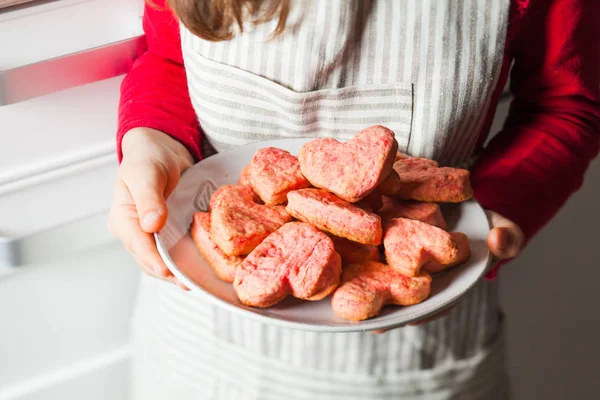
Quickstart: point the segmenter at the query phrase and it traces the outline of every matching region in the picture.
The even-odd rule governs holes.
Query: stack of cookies
[[[393,131],[381,126],[373,126],[358,133],[350,141],[343,143],[333,139],[316,139],[304,144],[297,157],[282,149],[266,148],[259,150],[242,172],[238,184],[222,186],[212,195],[208,212],[194,214],[190,232],[199,251],[221,280],[232,283],[240,302],[253,307],[271,307],[289,295],[306,300],[320,300],[331,294],[332,308],[342,318],[357,321],[377,316],[385,304],[408,306],[424,301],[430,294],[432,275],[462,263],[470,256],[468,238],[460,232],[449,232],[438,203],[467,201],[472,195],[468,171],[439,166],[434,160],[400,155]]]

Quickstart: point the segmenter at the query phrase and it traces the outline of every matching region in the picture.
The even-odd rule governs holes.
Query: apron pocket
[[[309,92],[297,92],[261,76],[205,58],[193,49],[184,46],[183,50],[186,54],[186,61],[195,65],[187,65],[188,83],[191,99],[201,126],[209,142],[216,150],[220,151],[254,142],[282,138],[313,137],[333,137],[341,139],[349,139],[360,130],[373,125],[383,125],[394,131],[401,151],[406,151],[411,133],[413,101],[413,84],[401,83],[353,86],[337,89],[326,89]]]

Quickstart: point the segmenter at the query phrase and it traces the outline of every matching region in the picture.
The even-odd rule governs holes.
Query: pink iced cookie
[[[211,238],[225,254],[232,256],[248,254],[269,235],[291,219],[283,206],[270,206],[255,203],[255,194],[249,186],[239,185],[227,185],[218,189],[210,200],[211,208]]]
[[[376,211],[380,209],[383,205],[382,196],[378,189],[376,188],[362,200],[359,202],[368,204],[370,208],[374,211]]]
[[[272,205],[282,204],[286,202],[286,194],[291,191],[309,187],[310,183],[301,173],[297,157],[293,156],[287,151],[277,148],[269,147],[257,151],[248,167],[248,173],[252,187],[266,205]]]
[[[451,263],[447,264],[443,264],[433,261],[431,261],[423,265],[422,269],[430,273],[437,273],[447,269],[458,265],[464,262],[469,259],[471,253],[468,238],[466,235],[460,232],[451,232],[450,234],[453,240],[458,246],[458,254],[455,261]]]
[[[342,281],[332,298],[332,307],[335,313],[342,318],[354,321],[364,320],[378,315],[385,304],[391,304],[405,306],[417,304],[423,301],[429,296],[431,288],[431,277],[426,271],[415,277],[407,277],[385,264],[374,262],[366,262],[361,264],[353,264],[345,267],[342,276]]]
[[[373,245],[381,244],[382,233],[381,220],[379,216],[364,210],[346,201],[340,199],[323,189],[308,188],[288,193],[288,204],[286,208],[287,212],[295,218],[307,222],[320,229],[356,242]]]
[[[410,172],[428,171],[439,167],[439,164],[434,160],[425,158],[417,157],[406,157],[395,161],[394,165],[394,169],[398,174],[402,174]]]
[[[240,175],[238,182],[239,185],[247,185],[251,186],[252,185],[251,180],[251,165],[249,164],[244,167],[241,172]]]
[[[395,162],[408,157],[407,155],[402,153],[399,150],[396,154],[394,162]]]
[[[396,200],[385,195],[383,198],[383,205],[377,213],[383,220],[387,220],[395,218],[404,218],[416,220],[427,223],[445,230],[447,229],[447,225],[442,213],[439,205],[435,203],[420,202],[412,201]]]
[[[449,266],[461,262],[460,258],[463,254],[459,251],[459,245],[451,234],[441,229],[423,222],[402,218],[387,220],[384,226],[384,236],[383,240],[386,258],[389,265],[400,273],[412,277],[418,275],[423,265],[430,262],[434,265]]]
[[[222,251],[210,238],[210,214],[205,212],[198,212],[194,214],[192,223],[190,229],[190,233],[197,248],[211,268],[213,269],[218,277],[224,281],[231,283],[234,281],[236,268],[240,265],[244,258],[240,256],[227,256]]]
[[[392,195],[401,199],[408,199],[427,202],[460,202],[465,201],[471,198],[473,193],[470,182],[470,174],[468,170],[446,167],[440,168],[435,161],[421,158],[407,158],[396,162],[393,167],[399,177],[399,183],[394,187],[395,191],[387,190],[387,194]]]
[[[237,187],[236,191],[237,190],[241,193],[251,193],[253,201],[259,204],[263,204],[260,199],[254,192],[252,188],[249,184],[241,183],[236,184],[238,185],[225,185],[218,188],[211,196],[209,202],[208,211],[212,210],[214,205],[219,198],[222,193],[227,192],[231,192],[232,187]],[[242,189],[243,185],[246,188]]]
[[[316,139],[307,143],[301,148],[298,156],[302,173],[314,186],[325,189],[335,194],[341,199],[354,203],[364,198],[386,178],[390,172],[397,152],[397,143],[392,131],[382,126],[373,126],[358,133],[349,142],[341,143],[334,139]]]
[[[241,265],[236,271],[234,286],[235,291],[238,297],[243,304],[255,307],[269,307],[281,301],[288,295],[307,300],[320,300],[330,294],[339,284],[341,269],[341,258],[334,249],[332,241],[327,235],[308,224],[301,222],[292,222],[286,224],[278,230],[270,235],[250,253]]]
[[[398,174],[395,170],[392,170],[388,176],[383,180],[376,190],[383,195],[390,196],[394,195],[400,191],[402,183]]]
[[[381,257],[377,246],[363,244],[355,242],[330,234],[335,250],[340,254],[343,266],[357,263],[361,263],[369,261],[381,261]]]

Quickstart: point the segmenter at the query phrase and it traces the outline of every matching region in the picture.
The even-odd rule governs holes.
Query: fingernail
[[[157,212],[152,211],[143,216],[142,223],[143,227],[147,227],[152,226],[159,220],[160,216],[161,215]]]

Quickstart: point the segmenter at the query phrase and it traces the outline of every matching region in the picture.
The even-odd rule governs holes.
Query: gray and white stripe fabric
[[[182,29],[182,45],[192,100],[207,138],[219,151],[250,142],[280,137],[321,136],[349,137],[361,128],[378,123],[389,126],[398,136],[400,147],[413,155],[434,158],[445,164],[459,164],[472,155],[501,68],[509,4],[509,0],[320,0],[298,2],[289,19],[288,32],[283,37],[268,40],[276,21],[256,26],[246,24],[243,34],[230,41],[215,43],[201,40]]]
[[[212,151],[221,151],[255,141],[286,137],[327,137],[348,138],[365,127],[380,123],[394,130],[401,149],[413,155],[434,158],[443,164],[459,165],[471,157],[501,68],[510,0],[309,0],[295,2],[284,35],[270,39],[275,22],[258,25],[246,24],[244,31],[228,42],[204,42],[182,27],[182,47],[192,102]],[[283,329],[246,320],[208,304],[192,294],[149,278],[143,278],[134,327],[136,348],[134,388],[137,399],[167,398],[224,400],[315,399],[503,399],[507,397],[503,368],[503,347],[496,283],[480,282],[448,316],[425,325],[404,327],[376,337],[370,333],[326,334]]]
[[[495,289],[477,285],[466,300],[448,316],[423,326],[409,326],[379,335],[368,333],[350,333],[328,334],[283,329],[236,317],[204,301],[192,293],[184,293],[167,283],[144,276],[134,323],[134,399],[298,400],[461,399],[507,399],[507,388],[503,372],[503,342],[497,314]]]

